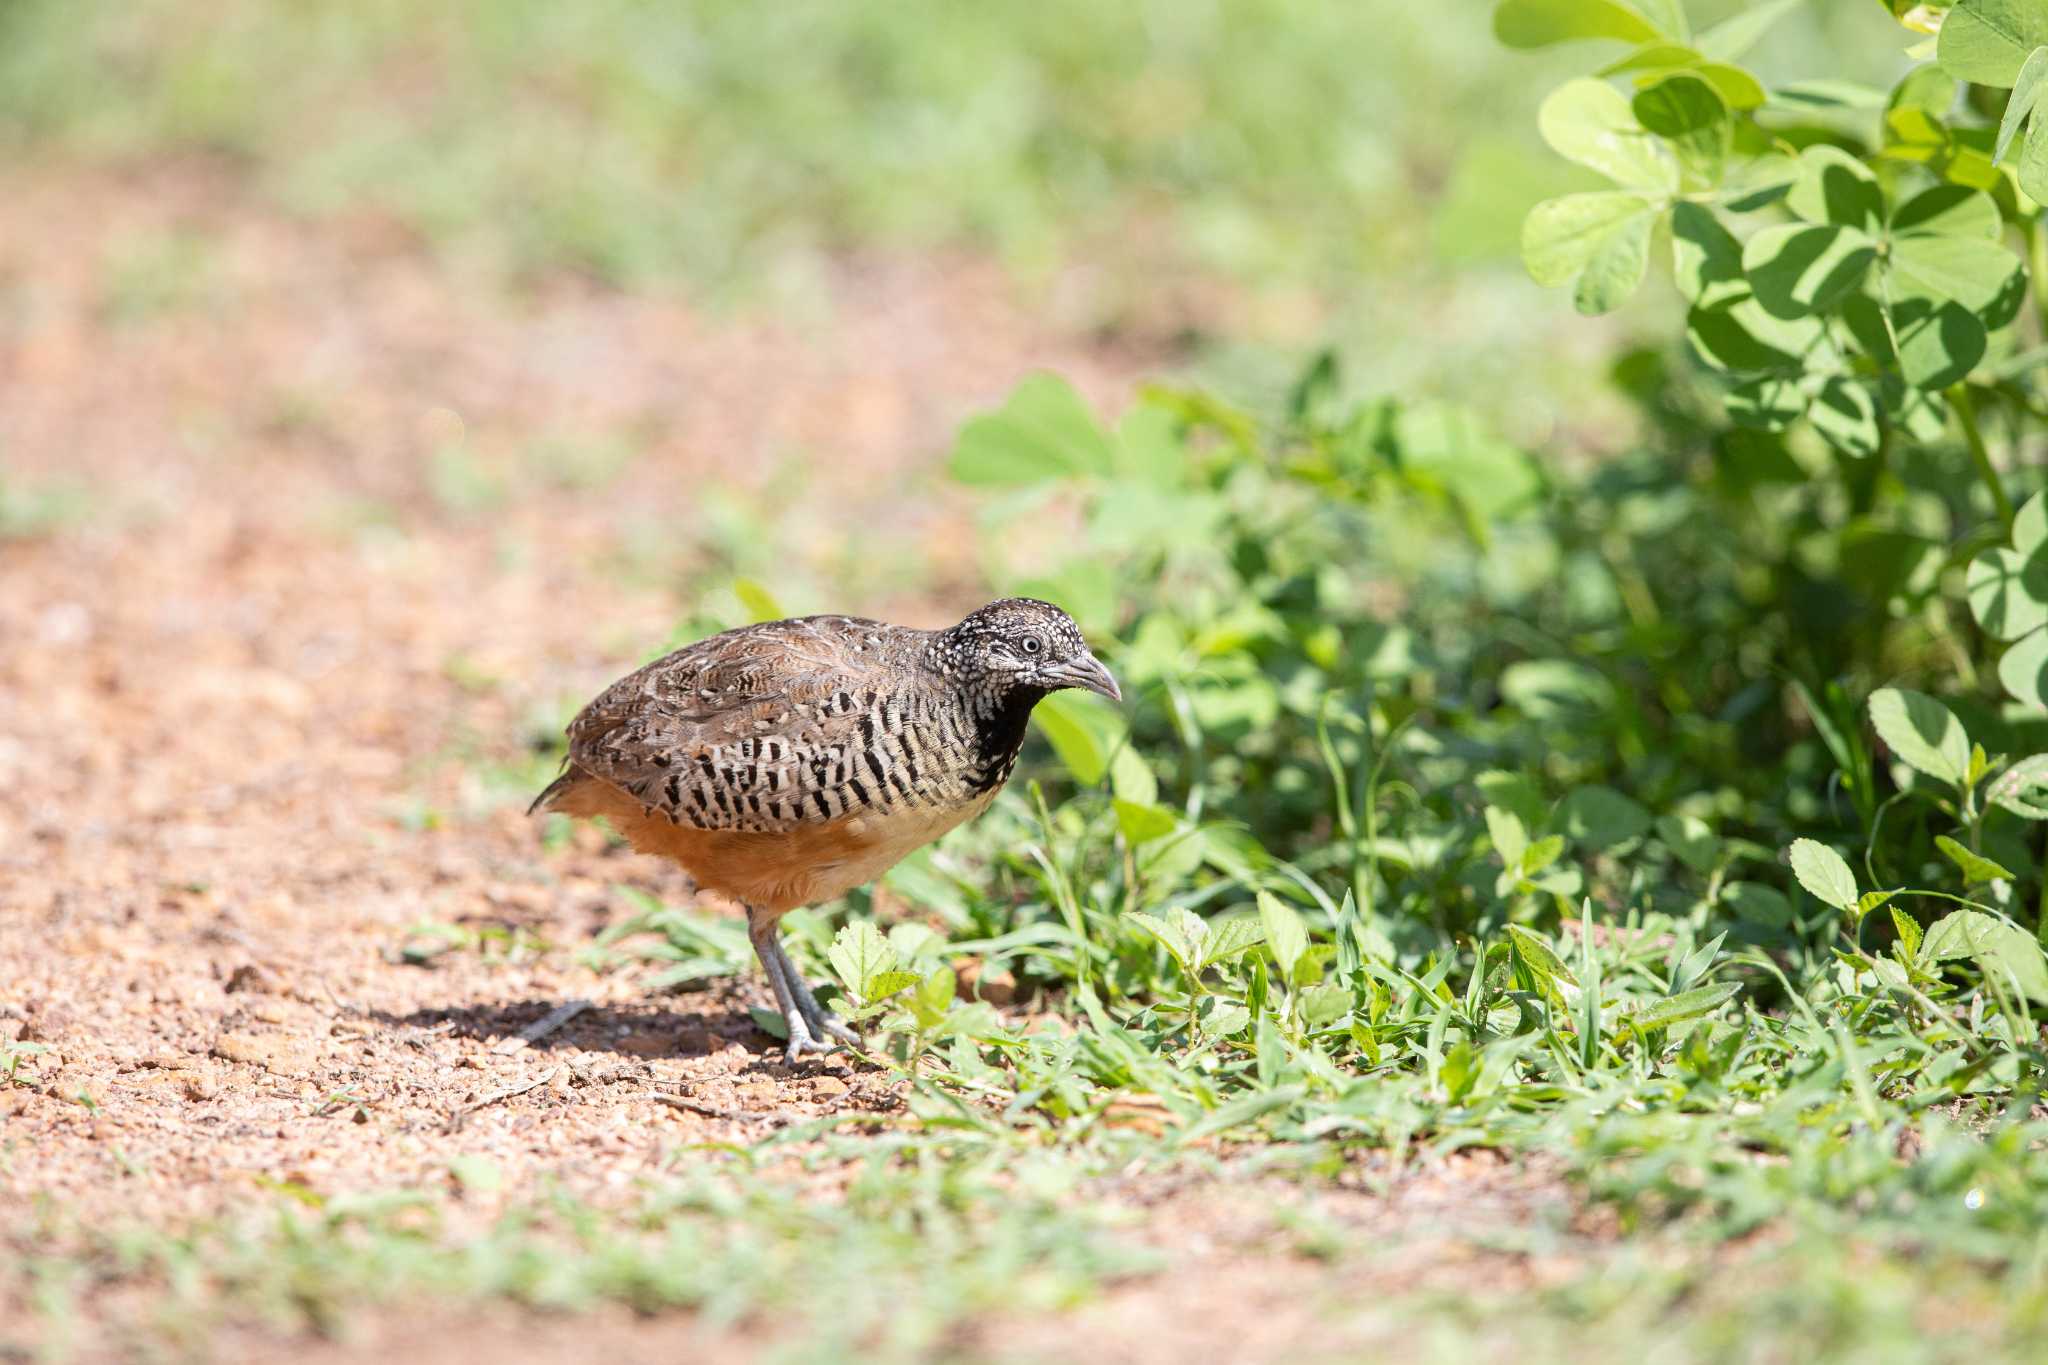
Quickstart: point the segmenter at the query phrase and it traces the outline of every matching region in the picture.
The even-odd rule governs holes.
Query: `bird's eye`
[[[1038,638],[1026,636],[1022,642],[1022,647],[1025,653],[1034,655],[1040,652],[1042,648],[1042,643]]]

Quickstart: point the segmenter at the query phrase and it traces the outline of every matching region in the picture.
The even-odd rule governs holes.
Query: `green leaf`
[[[2048,491],[2037,494],[2021,505],[2013,520],[2012,543],[2014,549],[2023,555],[2033,556],[2048,546]]]
[[[1112,444],[1081,397],[1064,378],[1040,372],[1023,379],[1000,409],[973,419],[962,428],[951,461],[952,477],[970,486],[1017,487],[1110,471],[1113,459]]]
[[[1518,868],[1529,845],[1526,828],[1521,817],[1509,810],[1488,806],[1483,813],[1491,840],[1506,869],[1512,871]]]
[[[1110,788],[1117,799],[1145,806],[1156,801],[1158,794],[1157,781],[1150,768],[1132,745],[1127,742],[1118,748],[1109,765]]]
[[[1943,184],[1922,191],[1900,205],[1892,215],[1888,229],[1895,235],[1949,235],[1996,241],[2002,236],[2003,222],[1995,201],[1989,195],[1964,185]]]
[[[1800,174],[1787,195],[1786,204],[1795,214],[1811,223],[1849,227],[1874,236],[1883,226],[1883,195],[1875,174],[1865,164],[1831,144],[1815,144],[1800,154]]]
[[[1201,965],[1205,967],[1224,962],[1265,941],[1265,929],[1261,916],[1239,915],[1211,922],[1210,931],[1202,946]]]
[[[1853,915],[1857,912],[1858,895],[1854,876],[1847,864],[1834,850],[1811,839],[1802,838],[1794,841],[1790,848],[1790,862],[1796,878],[1805,890],[1823,903]]]
[[[1721,841],[1706,822],[1694,816],[1667,816],[1658,817],[1656,828],[1658,836],[1678,859],[1692,870],[1703,875],[1710,874],[1718,864],[1721,852]]]
[[[1574,302],[1581,312],[1596,313],[1612,310],[1639,286],[1645,272],[1655,213],[1654,204],[1640,195],[1618,191],[1603,191],[1566,196],[1541,202],[1532,208],[1523,222],[1522,257],[1533,280],[1547,287],[1575,283]]]
[[[1320,1029],[1330,1026],[1350,1014],[1353,1002],[1352,992],[1348,986],[1335,982],[1325,982],[1303,989],[1300,998],[1300,1014],[1302,1022],[1308,1029]]]
[[[1571,839],[1597,849],[1605,849],[1640,836],[1649,830],[1652,820],[1650,813],[1626,795],[1605,786],[1588,785],[1575,788],[1566,798],[1560,807],[1560,826]]]
[[[1999,660],[1998,675],[2002,684],[2014,698],[2037,710],[2048,708],[2048,630],[2038,630],[2023,637],[2006,650]]]
[[[777,1011],[763,1007],[749,1005],[748,1010],[750,1018],[756,1028],[778,1040],[786,1041],[788,1037],[788,1024],[786,1019]]]
[[[1548,944],[1530,931],[1519,925],[1509,924],[1506,931],[1525,963],[1539,975],[1577,986],[1577,981],[1567,966]]]
[[[1807,395],[1798,381],[1790,377],[1766,375],[1742,381],[1731,388],[1725,398],[1730,419],[1741,425],[1771,431],[1782,431],[1804,414],[1808,406]]]
[[[1917,691],[1887,687],[1872,694],[1867,707],[1874,728],[1896,757],[1919,772],[1959,788],[1965,783],[1970,759],[1970,742],[1962,725],[1942,703]]]
[[[1697,46],[1703,54],[1721,61],[1731,61],[1751,48],[1768,29],[1793,10],[1804,4],[1807,0],[1766,0],[1766,2],[1736,13],[1707,29],[1698,36]]]
[[[1721,898],[1741,919],[1773,928],[1786,928],[1793,922],[1794,914],[1790,900],[1775,888],[1764,884],[1744,881],[1732,881],[1721,887]]]
[[[1743,247],[1707,206],[1684,200],[1673,207],[1671,219],[1674,279],[1681,293],[1694,305],[1708,308],[1737,301],[1746,295],[1749,289],[1743,274]]]
[[[1146,932],[1165,946],[1178,959],[1190,965],[1194,962],[1194,947],[1180,927],[1143,911],[1128,911],[1124,918]]]
[[[1108,772],[1114,733],[1122,726],[1113,708],[1077,691],[1062,691],[1046,697],[1033,709],[1032,718],[1052,745],[1058,757],[1079,784],[1091,787],[1101,782]]]
[[[1262,891],[1256,896],[1266,947],[1279,967],[1283,981],[1293,982],[1296,968],[1308,951],[1309,937],[1305,923],[1296,910],[1267,892]]]
[[[448,1158],[447,1166],[454,1179],[467,1190],[481,1192],[492,1192],[501,1188],[503,1181],[502,1171],[496,1163],[483,1156],[471,1154],[458,1154]]]
[[[1941,850],[1963,873],[1967,886],[1994,881],[2011,881],[2015,879],[2011,872],[1993,860],[1971,851],[1949,836],[1937,835],[1934,842]]]
[[[940,1022],[951,1009],[956,998],[958,987],[957,977],[951,968],[942,966],[922,978],[908,1004],[920,1028],[930,1029]]]
[[[1809,408],[1808,417],[1816,431],[1836,449],[1852,457],[1865,458],[1875,454],[1881,441],[1881,430],[1876,402],[1866,386],[1849,378],[1837,376],[1827,380]]]
[[[1544,141],[1562,156],[1594,170],[1628,189],[1667,194],[1677,188],[1676,168],[1657,142],[1637,121],[1628,101],[1607,82],[1581,77],[1555,89],[1539,108],[1538,127]]]
[[[1638,12],[1613,0],[1505,0],[1494,12],[1493,27],[1496,38],[1510,48],[1531,49],[1574,40],[1602,38],[1641,43],[1660,38],[1659,31]]]
[[[1983,629],[2000,640],[2012,640],[2048,624],[2048,555],[2021,556],[2017,551],[1998,546],[1977,556],[1970,564],[1966,581],[1966,592],[1972,614]]]
[[[2018,257],[1999,242],[1951,234],[1917,234],[1894,237],[1888,259],[1894,295],[1954,300],[1974,312],[1988,312],[2010,292],[2024,269]]]
[[[1116,798],[1113,803],[1118,826],[1127,842],[1133,846],[1140,846],[1173,833],[1179,826],[1178,812],[1172,807],[1156,804],[1142,804]]]
[[[1552,834],[1532,842],[1523,852],[1519,861],[1519,870],[1523,876],[1532,877],[1555,862],[1565,849],[1565,838],[1561,835]]]
[[[2015,979],[2023,993],[2036,1002],[2048,1002],[2048,964],[2036,939],[2005,919],[1977,911],[1959,910],[1943,917],[1927,930],[1921,947],[1924,959],[1934,963],[1968,957],[1977,959],[1986,970],[2001,969]]]
[[[1692,989],[1648,1005],[1625,1018],[1638,1029],[1645,1032],[1711,1014],[1741,991],[1739,982]]]
[[[1770,226],[1753,235],[1743,249],[1743,266],[1758,303],[1777,318],[1797,318],[1827,310],[1860,285],[1877,255],[1877,241],[1858,230],[1832,225],[1796,224]]]
[[[844,925],[837,933],[828,952],[828,959],[840,981],[849,993],[864,1002],[870,1001],[869,986],[872,979],[895,968],[898,960],[896,951],[871,922],[859,921]]]
[[[1987,797],[1994,804],[2030,820],[2048,820],[2048,754],[2036,754],[2015,762],[1995,779],[1987,790]]]
[[[1959,0],[1941,24],[1935,53],[1941,68],[1960,80],[1997,87],[2013,86],[2033,50],[2048,44],[2048,8],[2038,0]]]
[[[893,969],[877,973],[869,978],[861,998],[864,1004],[870,1004],[885,1000],[920,983],[921,978],[916,973]]]
[[[1912,962],[1918,959],[1923,936],[1922,930],[1917,920],[1895,905],[1890,911],[1900,945],[1903,949],[1905,961]]]
[[[2038,204],[2048,204],[2048,95],[2037,99],[2035,112],[2030,122],[2017,167],[2017,177],[2021,190]]]
[[[1884,344],[1868,347],[1881,360],[1888,356],[1896,363],[1901,377],[1914,388],[1925,391],[1941,390],[1961,381],[1984,359],[1990,336],[1982,319],[1961,303],[1906,296],[1891,307],[1892,330],[1897,336],[1896,353],[1891,353],[1890,334],[1879,330]]]
[[[1766,312],[1754,299],[1746,298],[1730,306],[1716,309],[1693,308],[1687,315],[1687,339],[1703,362],[1730,373],[1801,372],[1807,353],[1820,343],[1825,330],[1820,318],[1779,319]]]
[[[1730,144],[1730,106],[1713,84],[1697,74],[1682,71],[1665,76],[1640,89],[1631,102],[1631,109],[1640,126],[1669,141],[1687,166],[1710,183],[1717,181]]]

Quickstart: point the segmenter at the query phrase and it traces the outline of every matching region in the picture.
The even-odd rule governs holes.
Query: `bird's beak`
[[[1085,689],[1102,695],[1115,702],[1121,702],[1120,688],[1105,666],[1092,655],[1063,667],[1057,675],[1062,686]]]

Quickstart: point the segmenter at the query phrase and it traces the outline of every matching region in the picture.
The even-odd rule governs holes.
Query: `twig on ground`
[[[563,1068],[558,1065],[539,1077],[526,1083],[490,1094],[454,1112],[444,1126],[444,1131],[453,1132],[460,1128],[470,1114],[489,1106],[524,1094],[548,1084]]]
[[[637,1095],[632,1098],[661,1104],[707,1117],[733,1121],[787,1123],[788,1119],[782,1115],[756,1111],[722,1109],[682,1096],[664,1092],[652,1091]]]
[[[516,1052],[530,1046],[556,1031],[578,1015],[592,1007],[592,1002],[586,999],[575,999],[558,1006],[539,1020],[523,1029],[516,1037],[508,1039],[498,1045],[495,1050],[502,1055]]]

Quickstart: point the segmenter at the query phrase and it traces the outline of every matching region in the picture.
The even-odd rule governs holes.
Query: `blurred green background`
[[[353,3],[87,4],[10,0],[0,11],[0,134],[11,160],[121,166],[163,158],[210,159],[310,224],[346,214],[388,216],[442,257],[481,264],[506,284],[572,271],[628,291],[686,290],[693,299],[816,317],[821,272],[864,252],[963,252],[999,258],[1028,298],[1069,269],[1085,273],[1056,310],[1078,332],[1166,337],[1241,386],[1277,382],[1304,349],[1335,342],[1377,392],[1413,389],[1479,401],[1530,439],[1565,418],[1589,426],[1584,389],[1614,331],[1579,326],[1527,281],[1515,258],[1521,213],[1540,197],[1580,186],[1580,174],[1541,147],[1530,114],[1540,95],[1580,64],[1575,53],[1513,54],[1492,39],[1488,5],[1319,4],[1291,0],[1103,5],[1067,0],[1021,6],[686,3]],[[1877,5],[1837,0],[1808,7],[1778,27],[1753,63],[1763,75],[1811,69],[1815,54],[1863,71],[1903,67],[1895,28]],[[1701,23],[1738,5],[1696,5]]]

